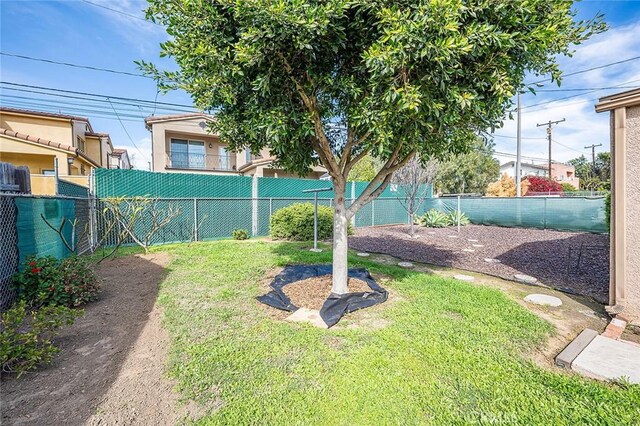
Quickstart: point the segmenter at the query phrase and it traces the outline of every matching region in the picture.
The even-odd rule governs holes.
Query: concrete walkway
[[[622,378],[626,378],[630,383],[636,384],[640,384],[640,346],[625,341],[612,339],[601,335],[594,338],[578,355],[571,364],[571,369],[584,375],[595,379],[606,380],[614,380]]]

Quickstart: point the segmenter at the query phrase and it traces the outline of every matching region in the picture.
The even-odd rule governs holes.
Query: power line
[[[541,92],[563,92],[584,91],[588,91],[605,90],[618,88],[619,89],[633,89],[639,86],[611,86],[609,87],[603,87],[581,88],[576,88],[554,89],[536,89],[535,91],[536,93]]]
[[[640,59],[640,56],[637,56],[619,61],[614,62],[605,64],[598,66],[585,69],[563,75],[562,78],[567,77],[589,72],[596,70],[605,68],[616,65],[621,64]],[[552,81],[551,77],[546,79],[530,83],[525,83],[525,85],[533,85],[542,83]]]
[[[151,79],[151,77],[136,73],[119,70],[104,68],[97,67],[86,65],[76,64],[65,62],[56,61],[48,59],[42,58],[38,58],[30,56],[17,54],[2,52],[0,52],[0,55],[33,61],[65,66],[82,69],[85,69],[95,71],[105,72],[130,76],[146,78]]]
[[[115,108],[111,105],[114,112],[127,136],[133,145],[143,157],[144,158],[146,159],[146,155],[140,150],[133,140],[133,139],[130,135],[126,127],[120,118]]]
[[[492,133],[491,136],[499,137],[502,138],[517,139],[517,137],[515,136],[511,136],[499,134]],[[536,137],[524,137],[520,139],[527,140],[546,140],[546,138]]]
[[[125,101],[148,103],[152,105],[162,105],[176,107],[180,107],[196,109],[194,106],[190,105],[170,103],[153,101],[134,98],[130,98],[108,95],[66,90],[39,86],[7,82],[0,82],[0,84],[27,88],[32,89],[44,90],[59,93],[68,93],[78,95],[89,96],[94,97],[115,99]]]
[[[606,88],[599,89],[595,89],[585,92],[578,94],[559,98],[548,101],[541,102],[536,104],[529,105],[522,107],[523,110],[526,109],[549,104],[573,98],[582,96],[587,94],[596,92],[602,90],[612,89],[616,89],[628,84],[635,83],[640,81],[640,79],[636,79],[622,83]],[[635,88],[639,86],[634,86]]]
[[[152,24],[165,28],[162,25],[157,23],[135,15],[130,14],[121,10],[110,8],[110,7],[95,3],[92,2],[87,0],[80,0],[83,2],[90,5],[111,11],[131,18],[136,19]]]
[[[558,145],[559,145],[565,148],[576,152],[580,154],[584,154],[583,152],[574,148],[570,147],[555,140],[551,140]]]

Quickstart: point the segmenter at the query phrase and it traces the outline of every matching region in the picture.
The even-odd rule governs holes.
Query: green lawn
[[[382,424],[544,424],[548,425],[607,424],[633,425],[640,420],[640,386],[607,385],[573,376],[545,371],[526,359],[526,353],[553,332],[552,326],[519,306],[497,290],[378,264],[355,257],[349,259],[352,266],[366,266],[372,273],[393,277],[383,284],[394,295],[388,303],[348,315],[334,329],[324,330],[275,320],[253,299],[263,292],[262,281],[267,270],[290,263],[330,263],[330,253],[315,254],[301,249],[302,245],[287,243],[221,241],[163,248],[174,256],[167,279],[162,283],[160,299],[165,311],[164,323],[172,337],[170,372],[183,396],[211,407],[210,414],[198,422],[202,424],[307,424],[339,425]],[[345,328],[365,322],[387,324],[381,328]]]

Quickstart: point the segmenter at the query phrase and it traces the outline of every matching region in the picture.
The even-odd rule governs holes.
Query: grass
[[[547,371],[527,360],[526,353],[553,332],[551,325],[517,305],[498,290],[406,270],[353,257],[349,264],[366,267],[373,273],[391,277],[383,284],[394,295],[390,302],[346,316],[336,328],[326,330],[275,320],[253,299],[264,292],[263,281],[265,273],[272,268],[294,263],[330,263],[330,252],[315,254],[302,249],[304,244],[223,241],[161,248],[173,254],[170,272],[161,289],[160,300],[164,308],[164,324],[171,334],[170,371],[182,395],[208,407],[210,412],[198,424],[326,424],[337,425],[384,424],[545,424],[564,425],[587,424],[627,425],[638,424],[640,417],[640,386],[600,383],[571,375]],[[383,328],[350,327],[366,320],[384,322]]]

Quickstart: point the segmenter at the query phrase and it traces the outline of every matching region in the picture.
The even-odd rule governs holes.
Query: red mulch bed
[[[349,240],[350,247],[362,251],[386,254],[406,260],[451,267],[489,274],[513,280],[513,274],[524,274],[536,277],[541,283],[565,292],[592,297],[602,303],[608,302],[609,262],[609,236],[605,234],[576,233],[526,228],[510,228],[494,226],[472,225],[463,226],[459,235],[456,228],[433,228],[415,227],[419,238],[413,239],[408,237],[408,225],[358,228]],[[487,263],[484,258],[498,259],[502,263]],[[583,254],[578,263],[580,247]],[[472,245],[481,243],[481,248]]]
[[[292,283],[283,287],[283,291],[290,299],[295,306],[316,310],[320,310],[331,292],[332,282],[332,275],[321,275],[323,276],[314,277]],[[349,278],[348,283],[349,292],[353,293],[368,292],[372,291],[368,284],[362,280],[354,278]]]

